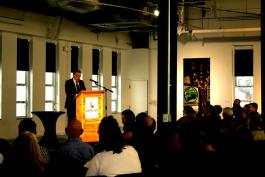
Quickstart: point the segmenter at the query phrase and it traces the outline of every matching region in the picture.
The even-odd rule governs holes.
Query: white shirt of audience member
[[[142,172],[140,159],[139,158],[137,151],[131,146],[125,146],[125,147],[121,153],[113,153],[113,151],[104,151],[97,154],[89,161],[84,165],[88,169],[86,175],[87,176],[97,176],[102,175],[106,176],[111,177],[121,174],[140,173]]]

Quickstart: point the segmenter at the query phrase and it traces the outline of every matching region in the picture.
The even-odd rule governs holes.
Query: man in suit
[[[81,71],[79,70],[77,70],[73,72],[73,78],[70,79],[65,82],[65,90],[66,96],[65,107],[67,110],[68,122],[72,121],[71,120],[76,118],[76,98],[81,90],[86,90],[86,88],[84,82],[85,81],[80,80],[81,75]]]

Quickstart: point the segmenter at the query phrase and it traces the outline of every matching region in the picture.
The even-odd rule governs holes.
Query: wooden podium
[[[100,90],[94,90],[90,91],[88,90],[84,90],[79,93],[79,94],[76,99],[76,118],[82,123],[82,127],[84,131],[82,135],[81,136],[82,141],[85,142],[97,142],[99,141],[98,130],[99,124],[104,115],[103,113],[103,109],[104,91]]]

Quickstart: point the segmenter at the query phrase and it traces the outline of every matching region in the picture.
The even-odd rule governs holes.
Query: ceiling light
[[[157,10],[154,10],[154,14],[155,16],[159,16],[159,10],[155,9]]]

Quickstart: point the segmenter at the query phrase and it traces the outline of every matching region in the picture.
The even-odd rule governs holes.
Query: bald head
[[[75,138],[79,137],[83,132],[82,125],[80,121],[76,119],[73,120],[69,123],[68,124],[65,130],[66,134],[70,137]]]

